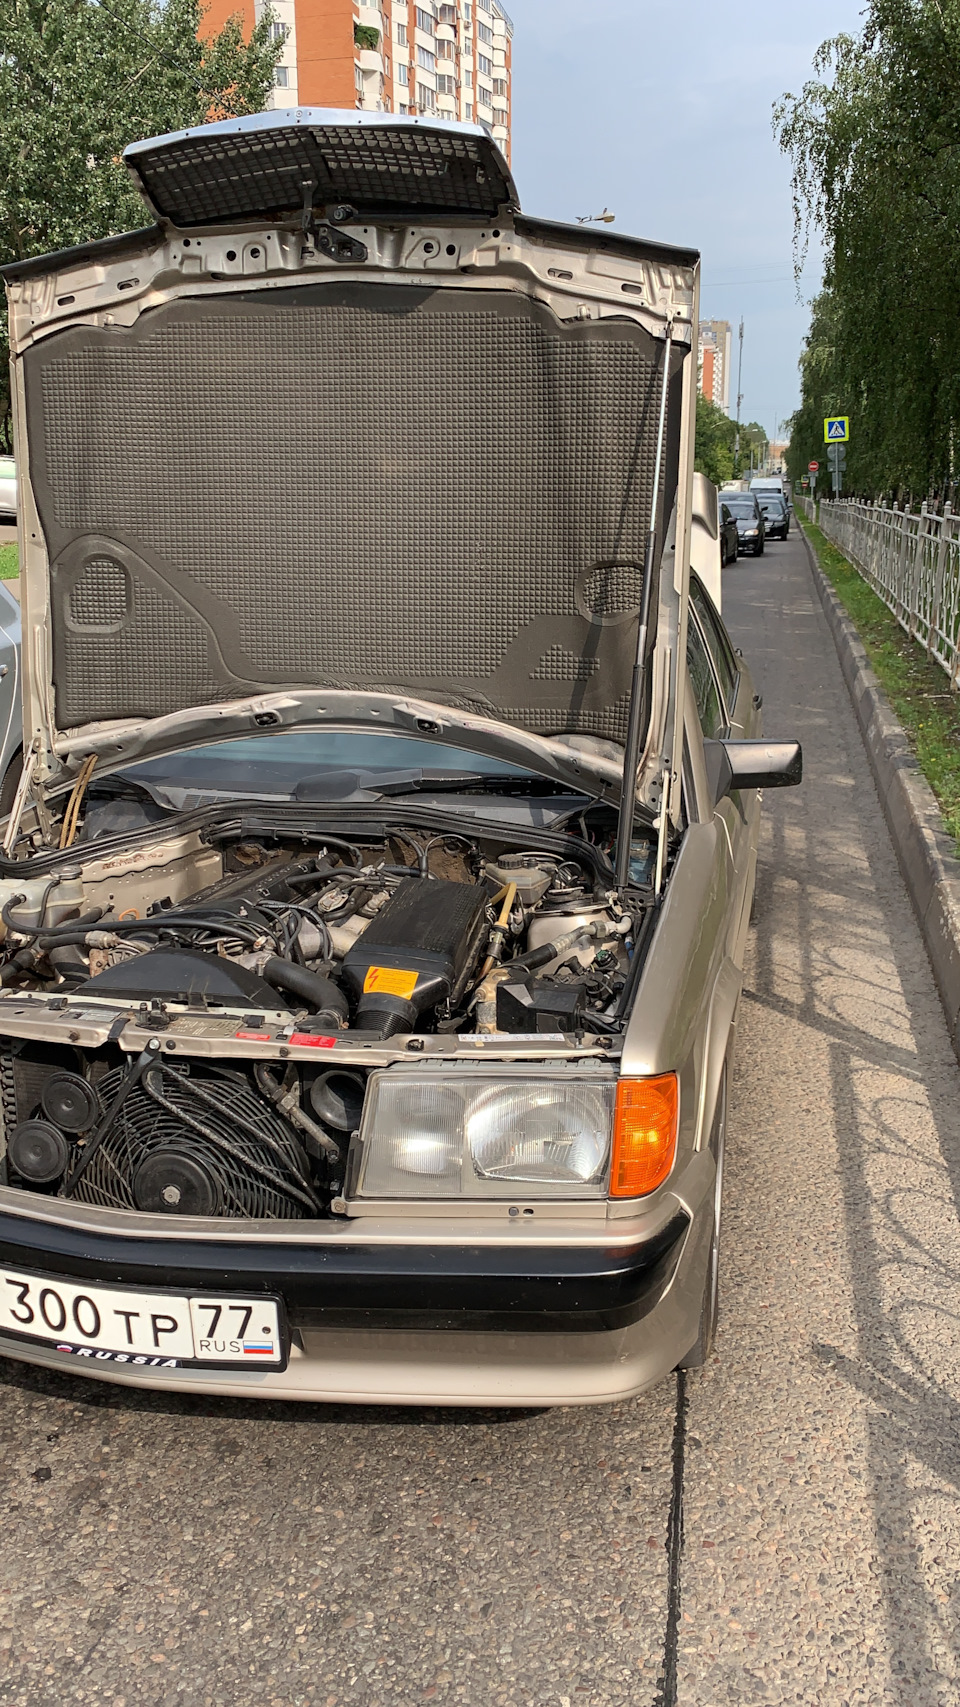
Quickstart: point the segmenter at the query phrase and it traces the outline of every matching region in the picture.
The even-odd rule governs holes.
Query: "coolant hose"
[[[343,993],[333,981],[294,963],[272,955],[264,964],[261,975],[272,986],[297,997],[314,1013],[326,1013],[336,1017],[338,1023],[346,1021],[349,1011],[348,1002]]]

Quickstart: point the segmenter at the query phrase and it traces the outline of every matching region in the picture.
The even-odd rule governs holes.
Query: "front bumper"
[[[285,1370],[135,1368],[0,1334],[0,1353],[49,1368],[137,1385],[247,1397],[403,1404],[514,1405],[586,1404],[622,1399],[657,1381],[674,1366],[696,1338],[706,1259],[703,1228],[679,1205],[655,1235],[634,1243],[586,1244],[365,1244],[352,1226],[338,1243],[226,1243],[195,1237],[136,1237],[0,1212],[0,1266],[131,1289],[155,1287],[174,1292],[279,1293],[284,1299],[291,1332],[290,1360]]]

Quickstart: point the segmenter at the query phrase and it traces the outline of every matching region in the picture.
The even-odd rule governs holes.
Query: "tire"
[[[755,549],[755,555],[760,556],[764,554],[765,545],[762,541]]]
[[[719,1261],[727,1107],[727,1068],[725,1063],[722,1071],[716,1111],[708,1145],[716,1159],[716,1174],[713,1211],[714,1218],[709,1257],[697,1339],[687,1354],[679,1360],[677,1367],[686,1370],[702,1368],[708,1362],[715,1340],[719,1310]]]

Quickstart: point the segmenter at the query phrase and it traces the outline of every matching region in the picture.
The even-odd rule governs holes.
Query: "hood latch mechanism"
[[[330,218],[317,222],[314,206],[314,197],[317,187],[315,178],[301,180],[302,208],[301,224],[305,242],[303,258],[307,258],[311,252],[323,254],[329,259],[342,264],[359,264],[368,260],[368,249],[363,243],[337,228]],[[345,205],[338,205],[332,209],[333,219],[339,222],[355,217],[355,210]]]

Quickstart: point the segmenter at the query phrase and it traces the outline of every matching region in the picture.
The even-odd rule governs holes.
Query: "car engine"
[[[346,1040],[379,1045],[437,1034],[595,1039],[614,1024],[638,919],[617,901],[608,851],[599,839],[569,836],[562,852],[493,845],[464,836],[395,829],[373,844],[326,837],[305,848],[266,839],[212,839],[131,879],[106,860],[65,867],[3,903],[0,982],[7,996],[44,997],[61,1011],[76,1003],[135,1021],[158,1040],[133,1061],[113,1040],[96,1049],[8,1036],[0,1038],[0,1093],[5,1131],[4,1184],[103,1207],[149,1213],[273,1220],[325,1215],[342,1186],[349,1142],[360,1124],[368,1069],[351,1063],[316,1065],[324,1047]],[[184,1054],[172,1060],[159,1046],[165,1031],[228,1015],[232,1037],[257,1040],[268,1026],[317,1047],[309,1064]]]

